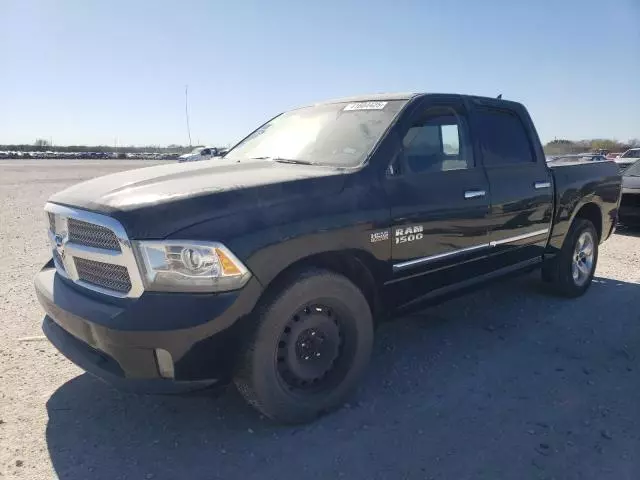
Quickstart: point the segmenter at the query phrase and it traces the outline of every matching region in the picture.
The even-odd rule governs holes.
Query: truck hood
[[[333,195],[341,192],[344,183],[342,170],[329,167],[283,164],[265,160],[240,162],[231,160],[217,159],[191,163],[175,163],[126,171],[93,179],[73,186],[50,197],[51,202],[107,214],[119,219],[133,238],[161,238],[187,226],[248,208],[255,209],[271,204],[316,194]]]

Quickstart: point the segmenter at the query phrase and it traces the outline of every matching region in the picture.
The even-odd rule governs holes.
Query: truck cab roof
[[[478,101],[495,103],[499,102],[503,102],[507,104],[516,104],[517,102],[492,97],[436,92],[391,92],[387,93],[366,94],[332,99],[315,103],[312,105],[319,105],[354,102],[406,100],[410,100],[430,96],[454,97],[465,98]]]

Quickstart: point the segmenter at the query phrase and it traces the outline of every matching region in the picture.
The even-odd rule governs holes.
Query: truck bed
[[[612,161],[598,161],[594,162],[573,162],[549,164],[553,176],[555,193],[554,200],[554,215],[553,228],[549,246],[553,249],[560,249],[565,236],[575,215],[584,204],[591,202],[595,203],[600,208],[602,215],[602,224],[596,226],[600,234],[600,241],[604,241],[613,232],[617,219],[621,189],[621,179],[617,165]]]

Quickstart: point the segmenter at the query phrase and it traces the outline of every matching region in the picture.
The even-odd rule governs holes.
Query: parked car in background
[[[586,153],[588,154],[573,154],[554,156],[547,160],[549,162],[564,162],[562,163],[571,162],[583,162],[602,161],[606,161],[607,159],[604,155],[600,154]]]
[[[640,226],[640,160],[638,160],[630,166],[624,171],[622,179],[622,197],[619,212],[619,218],[622,223],[628,226],[636,227]]]
[[[614,160],[621,155],[621,152],[616,152],[618,153],[608,153],[606,156],[607,159],[610,160]]]
[[[218,148],[214,147],[197,147],[189,153],[180,156],[178,160],[180,162],[189,162],[194,161],[207,160],[220,155]]]
[[[640,148],[633,148],[626,151],[614,160],[618,165],[622,173],[626,168],[627,168],[636,162],[640,157]]]

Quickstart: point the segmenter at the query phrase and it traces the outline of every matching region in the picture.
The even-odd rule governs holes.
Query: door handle
[[[470,190],[464,192],[464,198],[467,199],[471,199],[476,198],[485,197],[487,191],[483,190]]]
[[[545,182],[535,182],[534,184],[534,188],[537,189],[542,189],[549,188],[551,187],[551,183],[547,181]]]

